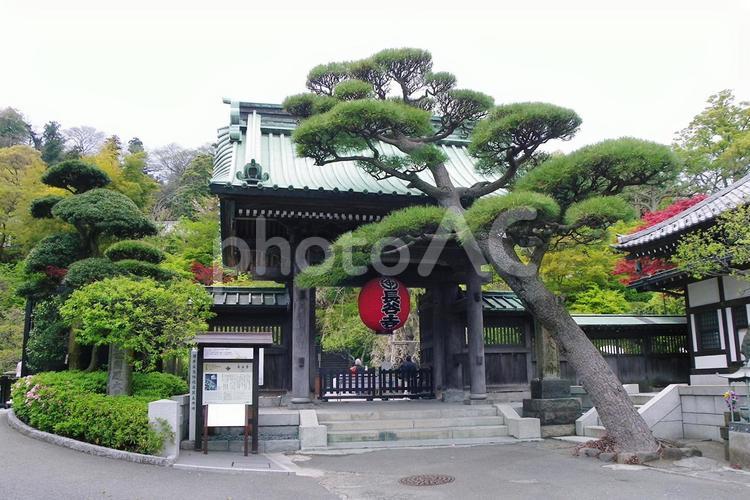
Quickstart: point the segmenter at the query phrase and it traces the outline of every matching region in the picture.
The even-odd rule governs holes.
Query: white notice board
[[[252,404],[253,400],[253,366],[252,361],[241,361],[237,362],[205,362],[203,366],[203,380],[201,381],[203,394],[203,405],[219,403],[226,404],[232,403],[239,404]]]
[[[221,347],[206,347],[204,350],[204,360],[231,360],[235,359],[240,360],[246,360],[253,359],[253,348]],[[259,369],[258,386],[264,386],[264,348],[259,348]]]
[[[208,404],[208,412],[207,427],[222,427],[245,426],[245,404]]]

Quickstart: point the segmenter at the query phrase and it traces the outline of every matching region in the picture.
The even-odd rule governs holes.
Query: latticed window
[[[748,328],[748,319],[746,305],[742,304],[743,305],[736,306],[732,308],[735,329]]]
[[[659,335],[651,338],[651,352],[654,354],[670,354],[687,353],[686,335]]]
[[[719,321],[717,313],[715,310],[711,310],[698,313],[695,316],[696,327],[701,349],[704,350],[717,349],[721,348],[720,338]]]
[[[485,345],[506,345],[521,346],[525,345],[525,340],[522,326],[518,325],[507,325],[505,326],[493,326],[484,328],[484,337]]]

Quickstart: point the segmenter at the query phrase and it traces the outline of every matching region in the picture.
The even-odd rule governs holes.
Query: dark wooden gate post
[[[481,281],[479,276],[471,267],[467,272],[467,287],[466,310],[468,341],[468,362],[470,378],[470,400],[482,400],[487,399],[485,365],[483,315]]]
[[[430,293],[432,302],[432,329],[431,333],[432,337],[432,356],[433,378],[433,389],[436,395],[442,391],[444,387],[445,373],[445,327],[443,324],[443,303],[444,289],[439,284],[431,287]]]
[[[446,389],[442,398],[446,401],[458,402],[464,400],[463,368],[461,359],[465,343],[465,332],[463,316],[457,309],[457,300],[459,299],[458,286],[454,284],[440,285],[443,290],[440,308],[443,312],[443,319],[439,324],[439,328],[445,329]]]
[[[292,291],[292,403],[299,404],[310,403],[310,353],[311,294],[314,294],[314,289],[306,289],[300,288],[293,284]]]

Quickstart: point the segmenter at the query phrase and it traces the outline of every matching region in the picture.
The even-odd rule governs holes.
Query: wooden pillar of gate
[[[433,379],[433,390],[438,398],[444,389],[445,379],[445,343],[443,309],[443,302],[444,290],[441,286],[437,285],[430,288],[432,323],[432,357]]]
[[[487,399],[485,367],[484,334],[482,296],[481,281],[480,276],[470,268],[467,272],[466,314],[468,343],[468,361],[470,380],[470,400],[482,400]]]
[[[292,305],[292,396],[291,403],[296,404],[303,404],[310,403],[311,381],[311,332],[313,324],[312,313],[314,306],[315,288],[300,288],[294,283],[291,287]]]
[[[462,358],[462,354],[465,343],[465,330],[463,316],[457,309],[456,303],[459,298],[459,292],[457,284],[447,284],[440,287],[443,289],[441,310],[443,318],[438,327],[445,331],[445,356],[446,388],[442,398],[446,401],[459,402],[464,401],[464,388]]]

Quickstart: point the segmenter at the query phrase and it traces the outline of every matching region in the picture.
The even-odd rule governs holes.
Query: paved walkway
[[[23,436],[8,426],[5,411],[0,411],[0,500],[91,499],[177,499],[181,500],[244,499],[328,499],[337,497],[326,490],[312,478],[274,473],[254,473],[234,474],[177,470],[172,468],[137,464],[93,456],[63,448]]]
[[[184,470],[136,464],[87,455],[22,436],[8,427],[5,412],[0,411],[0,498],[4,500],[69,499],[296,499],[338,498],[359,499],[410,499],[433,498],[509,499],[548,498],[606,499],[661,498],[699,499],[746,498],[750,485],[750,473],[714,469],[716,462],[709,459],[696,460],[667,472],[659,471],[649,467],[606,465],[595,459],[571,457],[570,444],[552,440],[508,445],[422,449],[385,450],[335,456],[292,455],[297,476],[274,472],[233,474]],[[446,474],[456,477],[454,482],[444,486],[412,487],[400,485],[399,478],[414,474]],[[287,457],[276,457],[279,466],[289,466]]]

